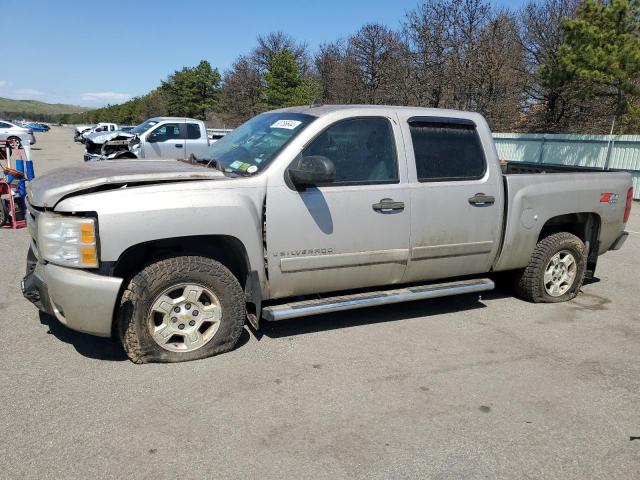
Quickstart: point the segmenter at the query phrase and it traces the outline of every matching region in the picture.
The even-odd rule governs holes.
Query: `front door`
[[[489,164],[483,152],[492,150],[491,137],[482,139],[474,122],[467,119],[444,119],[419,117],[410,119],[404,123],[405,135],[412,142],[408,156],[412,208],[411,231],[411,256],[404,281],[412,282],[488,272],[498,250],[501,237],[503,212],[501,175],[494,158]]]
[[[184,126],[184,122],[172,122],[162,124],[153,129],[147,136],[143,149],[143,158],[150,159],[185,159],[185,141],[181,132]]]
[[[299,191],[288,185],[269,186],[267,191],[266,224],[267,259],[271,298],[399,283],[403,277],[409,254],[409,242],[410,196],[406,189],[406,163],[397,119],[374,116],[353,118],[336,122],[319,134],[302,152],[302,156],[319,155],[327,157],[335,164],[336,182]]]

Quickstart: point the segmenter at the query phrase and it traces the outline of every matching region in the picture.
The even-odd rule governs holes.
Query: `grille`
[[[27,202],[28,210],[26,216],[28,230],[31,237],[31,246],[33,251],[37,258],[39,258],[39,254],[37,246],[38,226],[37,218],[40,213]]]

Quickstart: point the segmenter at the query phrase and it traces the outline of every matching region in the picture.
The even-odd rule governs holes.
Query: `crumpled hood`
[[[107,185],[113,188],[118,188],[131,183],[140,184],[197,180],[226,179],[223,173],[215,169],[173,160],[113,160],[91,163],[86,163],[77,167],[56,169],[36,178],[27,185],[27,197],[30,204],[39,207],[53,207],[62,199],[74,193],[90,191],[99,187]]]
[[[95,132],[90,134],[86,136],[86,139],[91,141],[96,144],[102,144],[117,137],[127,138],[131,138],[135,136],[135,135],[128,132],[118,131],[112,131],[110,132]]]

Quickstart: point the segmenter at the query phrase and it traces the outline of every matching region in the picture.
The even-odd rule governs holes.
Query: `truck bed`
[[[504,240],[500,254],[494,265],[494,271],[501,271],[520,268],[526,266],[544,225],[555,217],[578,214],[595,215],[599,228],[599,239],[598,254],[603,254],[610,248],[624,228],[623,220],[627,192],[631,184],[631,174],[619,171],[604,171],[596,169],[570,166],[515,162],[503,165],[505,198]]]

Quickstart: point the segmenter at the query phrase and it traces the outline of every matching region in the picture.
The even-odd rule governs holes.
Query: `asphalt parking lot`
[[[268,325],[259,337],[246,330],[236,351],[218,357],[184,364],[138,366],[130,363],[114,342],[75,333],[36,311],[19,293],[28,242],[27,231],[0,230],[0,312],[0,478],[195,478],[365,478],[559,478],[640,478],[640,427],[640,205],[635,203],[628,229],[633,232],[622,250],[602,256],[595,281],[588,284],[574,301],[565,304],[532,305],[513,298],[503,289],[481,296],[466,296],[334,314]],[[36,172],[82,163],[82,145],[73,144],[71,129],[55,128],[38,136],[34,157]]]

